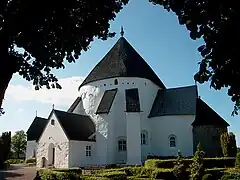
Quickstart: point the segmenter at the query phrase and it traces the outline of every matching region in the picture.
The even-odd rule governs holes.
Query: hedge
[[[36,163],[36,158],[29,158],[25,160],[25,163]]]
[[[52,170],[43,169],[39,171],[39,176],[40,176],[39,180],[69,180],[67,179],[76,180],[81,180],[82,178],[78,174],[70,172],[63,172]]]
[[[127,174],[125,172],[121,171],[109,171],[111,172],[99,173],[101,174],[96,174],[97,177],[101,177],[108,178],[114,180],[126,180],[127,178]]]
[[[204,168],[217,168],[234,167],[235,165],[235,158],[204,158],[203,164],[204,166]],[[145,162],[145,167],[150,168],[173,168],[174,166],[174,162],[177,160],[175,159],[164,160],[156,159],[150,159]],[[186,167],[187,169],[192,162],[192,159],[184,159],[182,160]]]
[[[82,173],[82,169],[80,168],[59,168],[57,169],[51,169],[54,171],[60,172],[75,173],[81,175]]]
[[[24,160],[22,159],[8,159],[7,162],[11,164],[20,164],[24,163]]]

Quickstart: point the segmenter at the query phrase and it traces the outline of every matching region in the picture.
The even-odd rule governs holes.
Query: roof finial
[[[123,37],[124,33],[123,26],[121,26],[121,33],[120,31],[121,37]]]
[[[54,103],[52,106],[52,109],[54,109]]]
[[[37,116],[37,109],[36,111],[36,118]]]

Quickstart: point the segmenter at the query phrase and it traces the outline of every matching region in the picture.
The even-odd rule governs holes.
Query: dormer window
[[[118,80],[116,78],[114,81],[115,86],[116,85],[118,84]]]
[[[134,89],[129,89],[125,90],[126,100],[126,111],[129,112],[140,112],[140,108],[139,93],[137,88],[132,88]]]
[[[55,120],[53,118],[51,121],[51,125],[55,125]]]

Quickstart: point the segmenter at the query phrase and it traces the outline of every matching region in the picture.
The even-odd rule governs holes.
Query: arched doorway
[[[54,166],[55,162],[55,147],[53,143],[50,143],[48,147],[48,165],[50,166]]]

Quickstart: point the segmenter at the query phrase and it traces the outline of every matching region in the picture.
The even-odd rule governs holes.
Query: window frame
[[[90,157],[92,156],[92,149],[91,145],[87,145],[85,148],[85,156]]]
[[[141,133],[140,137],[141,135],[140,139],[141,137],[141,145],[147,145],[148,143],[148,132],[146,130],[142,130]]]
[[[176,148],[177,144],[177,137],[174,135],[170,135],[169,138],[169,147],[172,148]]]
[[[119,139],[118,142],[118,151],[122,152],[127,151],[127,143],[126,139]]]

